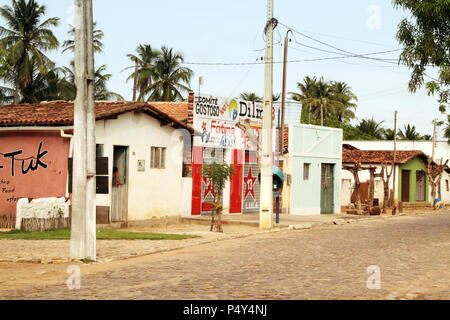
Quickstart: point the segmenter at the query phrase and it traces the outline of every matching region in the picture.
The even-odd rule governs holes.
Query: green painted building
[[[411,160],[404,164],[398,165],[398,200],[402,202],[414,203],[421,202],[429,202],[429,179],[425,172],[425,168],[422,162],[419,159],[419,155]]]

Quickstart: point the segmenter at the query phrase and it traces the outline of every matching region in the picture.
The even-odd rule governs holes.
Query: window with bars
[[[165,169],[166,167],[165,161],[166,155],[166,148],[164,147],[151,147],[151,155],[150,168],[155,169]]]

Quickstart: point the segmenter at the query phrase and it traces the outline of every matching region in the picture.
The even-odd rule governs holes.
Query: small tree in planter
[[[215,230],[214,229],[215,223],[215,215],[217,215],[217,227],[215,231],[219,232],[223,232],[221,220],[223,208],[223,193],[225,186],[226,182],[231,179],[235,172],[233,168],[227,164],[218,164],[214,162],[213,164],[203,166],[203,175],[209,179],[212,183],[215,191],[214,197],[212,218],[211,223],[211,231]]]

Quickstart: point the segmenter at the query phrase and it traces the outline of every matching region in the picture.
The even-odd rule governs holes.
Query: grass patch
[[[97,240],[181,240],[193,238],[197,238],[199,236],[191,235],[163,234],[153,233],[120,231],[116,230],[97,230]],[[58,229],[42,232],[30,232],[15,230],[0,233],[0,239],[11,239],[34,240],[70,240],[71,230],[69,229]]]

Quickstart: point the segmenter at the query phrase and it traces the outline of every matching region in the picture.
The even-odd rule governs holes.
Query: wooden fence
[[[7,214],[3,215],[4,214],[0,215],[0,228],[3,229],[11,229],[15,228],[16,220],[16,215],[14,214]]]
[[[37,231],[45,231],[49,230],[58,229],[69,228],[71,220],[70,218],[52,218],[48,219],[34,218],[28,218],[26,219],[22,219],[21,230],[24,231],[34,232]]]

